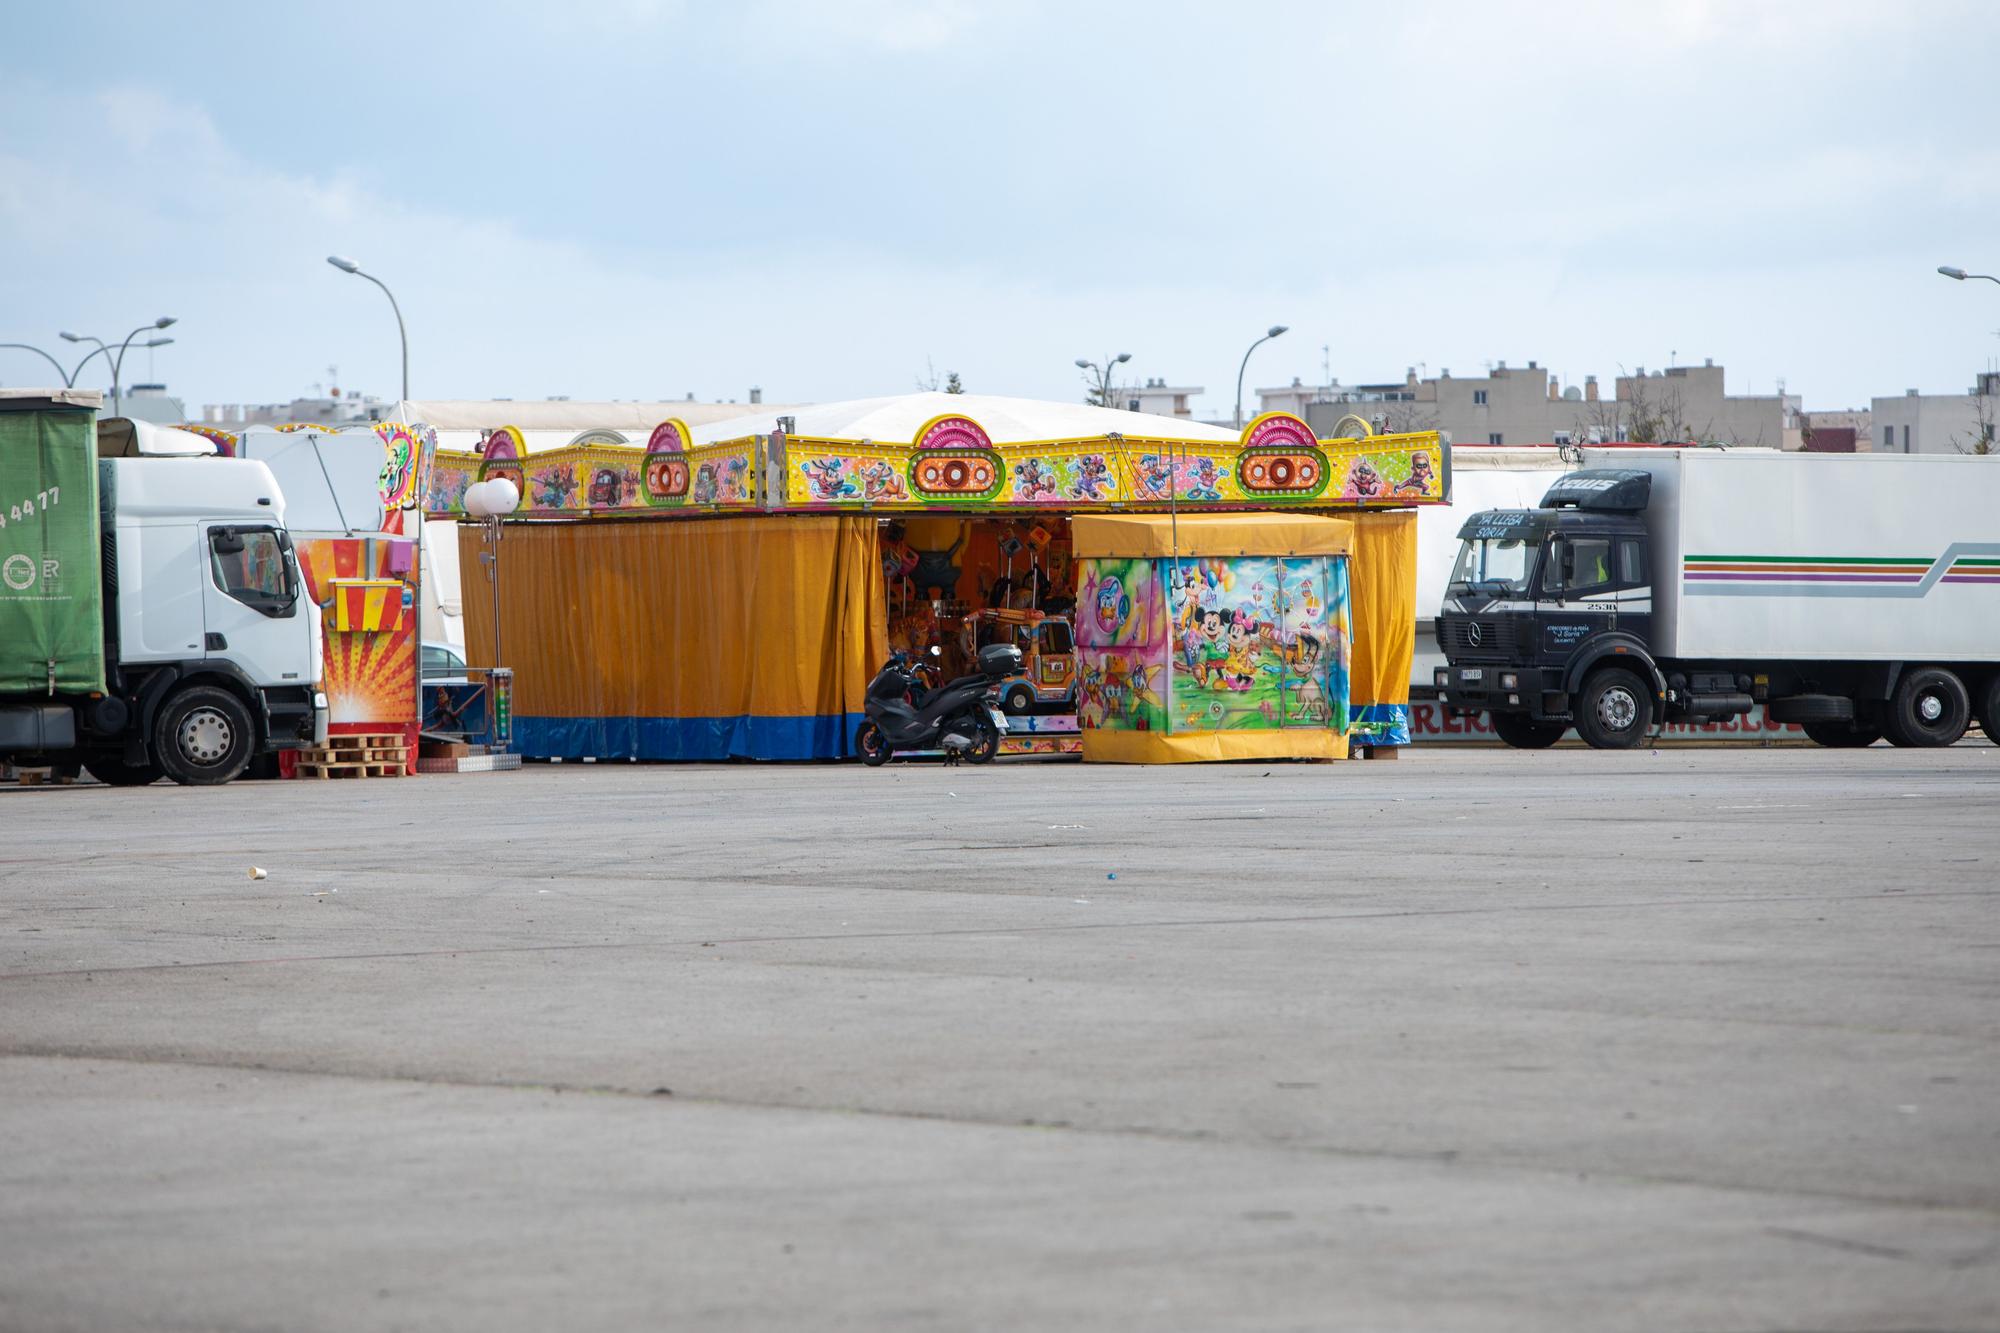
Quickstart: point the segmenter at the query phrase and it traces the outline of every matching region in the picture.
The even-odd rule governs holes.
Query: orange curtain
[[[1354,552],[1350,563],[1350,587],[1354,632],[1349,700],[1357,710],[1374,705],[1407,705],[1415,643],[1416,549],[1416,515],[1414,511],[1364,511],[1351,516],[1355,524]]]
[[[849,754],[867,683],[887,655],[886,606],[875,519],[871,517],[762,516],[711,519],[509,523],[500,542],[501,655],[514,672],[515,748],[530,756],[664,759],[825,758]],[[478,556],[488,549],[477,524],[462,524],[460,534],[467,649],[473,665],[490,665],[493,640],[491,594]]]

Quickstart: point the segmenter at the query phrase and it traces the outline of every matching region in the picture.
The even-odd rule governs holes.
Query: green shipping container
[[[104,629],[99,533],[96,413],[89,408],[34,399],[0,398],[0,693],[94,692],[104,689]]]

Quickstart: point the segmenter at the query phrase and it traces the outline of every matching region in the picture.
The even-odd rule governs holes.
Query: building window
[[[1911,451],[1911,427],[1906,423],[1903,427],[1903,452],[1908,453]]]
[[[1895,442],[1894,435],[1895,429],[1893,425],[1884,425],[1883,430],[1883,448],[1885,452],[1893,450]]]
[[[1570,431],[1562,430],[1554,432],[1554,443],[1559,446],[1571,444],[1573,436]]]
[[[1488,437],[1488,444],[1492,446],[1499,446],[1503,444],[1503,437],[1501,433],[1490,433]]]
[[[1488,390],[1474,390],[1474,405],[1483,406],[1487,404],[1488,400]]]

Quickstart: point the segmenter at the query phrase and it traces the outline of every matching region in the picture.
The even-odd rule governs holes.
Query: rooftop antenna
[[[1323,344],[1322,349],[1323,373],[1323,384],[1330,386],[1333,382],[1330,367],[1330,346]]]

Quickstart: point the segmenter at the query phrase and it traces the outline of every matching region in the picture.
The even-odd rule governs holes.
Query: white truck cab
[[[110,459],[100,475],[116,558],[116,634],[113,660],[126,678],[170,668],[183,681],[213,674],[253,709],[252,734],[274,732],[301,740],[325,738],[325,706],[318,694],[322,655],[317,606],[307,597],[285,522],[283,496],[263,462],[208,457],[151,457]],[[170,773],[184,764],[224,764],[236,748],[231,735],[243,722],[214,700],[190,713],[172,734],[182,753],[155,756]]]

